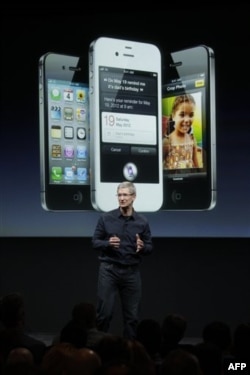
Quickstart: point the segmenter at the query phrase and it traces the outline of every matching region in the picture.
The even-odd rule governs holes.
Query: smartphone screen
[[[165,68],[165,79],[162,92],[162,122],[163,156],[164,194],[164,201],[162,209],[177,209],[200,210],[213,208],[216,200],[216,161],[215,138],[215,84],[213,56],[213,51],[203,46],[193,48],[169,54]]]
[[[41,161],[42,205],[45,209],[52,210],[77,210],[92,209],[90,198],[90,183],[89,148],[90,136],[89,113],[89,89],[86,77],[86,62],[84,65],[79,57],[75,57],[48,53],[40,59],[40,131]]]
[[[102,182],[114,182],[121,181],[125,179],[139,183],[159,183],[159,170],[157,140],[158,135],[157,122],[157,74],[154,72],[146,72],[129,69],[119,69],[102,66],[99,68],[100,88],[100,127],[101,179]]]
[[[107,38],[101,38],[90,45],[90,80],[93,91],[90,95],[91,112],[93,129],[91,160],[92,180],[91,187],[93,204],[98,210],[107,211],[117,206],[117,200],[115,194],[118,184],[125,180],[133,182],[137,190],[135,205],[137,211],[156,211],[161,208],[163,198],[162,173],[161,98],[161,58],[159,49],[151,44]]]

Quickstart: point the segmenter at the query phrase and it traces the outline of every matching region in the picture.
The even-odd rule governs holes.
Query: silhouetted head
[[[168,342],[174,345],[178,344],[180,341],[184,336],[187,326],[187,320],[183,316],[176,314],[168,314],[163,321],[162,328],[162,334],[164,341]]]
[[[164,359],[162,363],[161,370],[161,375],[201,375],[202,373],[198,358],[194,355],[186,350],[180,349],[176,349],[169,352]]]
[[[232,340],[230,327],[227,323],[220,321],[213,321],[205,325],[205,326],[203,330],[202,335],[204,342],[209,342],[215,344],[222,351],[228,350],[231,346]]]

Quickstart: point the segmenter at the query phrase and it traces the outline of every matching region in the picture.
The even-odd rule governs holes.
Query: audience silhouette
[[[63,342],[70,343],[76,347],[77,348],[82,348],[86,347],[87,339],[87,329],[82,326],[78,324],[78,322],[72,319],[63,327],[60,333],[60,342]]]
[[[95,374],[97,370],[101,367],[102,364],[100,356],[94,350],[87,348],[81,348],[80,350],[79,348],[79,353],[81,362],[84,368],[82,375],[90,375]]]
[[[157,374],[159,371],[162,361],[161,349],[162,345],[162,331],[160,323],[156,320],[151,318],[144,319],[139,322],[137,328],[136,339],[143,344],[147,352],[152,359],[154,363]]]
[[[179,314],[175,313],[169,313],[164,317],[161,328],[162,328],[162,337],[161,354],[163,357],[167,355],[168,352],[174,349],[177,349],[184,346],[181,343],[181,341],[184,337],[187,327],[187,321],[185,317]]]
[[[222,355],[226,355],[230,352],[232,343],[232,338],[230,326],[226,323],[222,321],[212,321],[205,325],[202,332],[202,337],[204,342],[207,343],[211,343],[217,346],[221,351]]]
[[[241,322],[232,333],[229,325],[225,322],[218,320],[210,321],[203,327],[199,343],[183,344],[188,320],[180,314],[168,313],[164,318],[162,324],[152,318],[142,319],[138,324],[135,339],[128,339],[116,334],[102,332],[97,329],[96,322],[96,310],[93,304],[85,301],[75,304],[72,310],[71,318],[62,328],[59,334],[50,345],[29,335],[25,329],[25,312],[23,296],[17,292],[2,297],[0,301],[0,322],[2,326],[0,330],[0,375],[225,375],[225,370],[230,362],[245,362],[249,367],[250,347],[250,322]]]
[[[208,342],[199,342],[194,348],[194,352],[193,352],[197,357],[199,361],[202,370],[203,375],[221,375],[223,370],[222,355],[221,351],[215,344]]]
[[[34,357],[31,351],[28,349],[24,347],[18,347],[11,350],[8,355],[6,361],[7,364],[24,362],[27,363],[33,364],[34,362]]]
[[[30,350],[34,358],[34,363],[37,364],[41,363],[41,361],[46,350],[46,344],[39,340],[34,338],[27,333],[25,327],[25,313],[24,300],[22,295],[18,293],[12,293],[2,297],[0,303],[0,319],[2,323],[3,327],[0,333],[0,350],[2,361],[6,361],[7,357],[12,349],[19,347],[23,347]]]
[[[109,334],[101,339],[96,346],[96,351],[99,355],[102,361],[102,363],[106,363],[115,360],[120,360],[129,361],[129,359],[130,355],[127,343],[127,339],[123,338],[122,336]]]
[[[114,360],[114,361],[103,364],[97,371],[95,375],[138,375],[138,373],[131,363],[121,360]]]
[[[97,353],[87,348],[76,348],[76,346],[70,343],[61,342],[53,345],[49,349],[44,356],[41,366],[43,371],[44,375],[94,375],[99,367],[101,366],[101,360]]]
[[[198,359],[195,355],[184,349],[178,348],[179,349],[174,349],[169,352],[164,359],[162,363],[161,375],[203,375],[200,364]]]
[[[158,372],[158,367],[157,367],[155,362],[149,354],[147,350],[143,344],[139,341],[135,339],[131,340],[128,340],[128,344],[130,356],[129,355],[130,361],[130,362],[135,370],[136,368],[136,374],[139,375],[156,375]]]
[[[4,375],[38,375],[42,373],[41,368],[37,365],[34,362],[34,357],[31,351],[28,349],[24,347],[18,347],[11,350],[8,355],[6,361],[2,370],[3,370]]]
[[[247,323],[239,323],[236,327],[233,333],[232,342],[232,348],[231,353],[235,360],[235,361],[240,362],[247,362],[250,366],[250,322],[245,322]],[[250,372],[250,367],[249,369],[249,374]]]
[[[84,302],[84,301],[77,304],[73,307],[72,314],[72,319],[78,322],[84,326],[86,328],[87,332],[87,336],[86,347],[93,349],[94,349],[101,338],[108,335],[109,334],[103,331],[99,330],[98,331],[96,320],[96,309],[94,304],[89,302]]]
[[[90,349],[95,349],[98,342],[102,337],[109,335],[109,333],[104,332],[97,329],[96,320],[96,309],[94,303],[87,302],[81,301],[83,302],[77,303],[73,306],[71,314],[71,318],[66,324],[61,331],[59,335],[55,336],[52,343],[53,344],[63,341],[67,341],[73,343],[78,347],[84,346]],[[76,336],[76,335],[78,334],[78,340]],[[68,336],[71,335],[71,338]]]

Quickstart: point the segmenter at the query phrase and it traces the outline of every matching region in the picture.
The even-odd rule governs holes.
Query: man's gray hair
[[[128,181],[124,181],[120,183],[117,188],[117,193],[119,189],[128,188],[130,193],[130,194],[135,195],[136,195],[136,188],[134,184],[132,182]]]

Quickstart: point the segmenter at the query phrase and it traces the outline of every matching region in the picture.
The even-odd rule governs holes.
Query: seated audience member
[[[230,326],[226,323],[222,321],[214,321],[207,323],[204,327],[202,333],[203,342],[207,343],[211,343],[215,345],[220,349],[222,356],[224,356],[230,353],[232,342],[232,338]]]
[[[250,366],[250,327],[250,323],[239,323],[236,327],[233,333],[231,353],[237,362],[247,362],[247,365]],[[249,368],[249,373],[250,371],[250,367]]]
[[[41,364],[41,368],[43,372],[43,374],[48,375],[72,375],[79,374],[77,357],[78,349],[72,344],[63,342],[55,344],[48,349],[44,356]]]
[[[100,356],[93,350],[88,348],[82,348],[78,350],[79,352],[79,359],[80,365],[82,368],[82,375],[90,375],[95,374],[97,370],[101,367],[102,364]]]
[[[39,375],[41,374],[41,370],[39,366],[40,365],[35,365],[34,360],[33,354],[32,353],[29,349],[21,347],[19,347],[11,350],[8,355],[6,361],[5,365],[3,369],[3,375]]]
[[[125,362],[127,361],[118,360],[114,360],[112,361],[104,364],[99,368],[95,374],[96,375],[138,375],[138,373],[131,363]]]
[[[75,304],[72,310],[71,315],[71,319],[68,323],[70,326],[75,325],[85,330],[87,334],[86,341],[84,346],[94,350],[97,343],[100,339],[109,334],[104,332],[97,329],[96,322],[96,311],[95,307],[93,303],[85,302],[81,302],[76,304]],[[54,337],[52,344],[55,344],[61,341],[60,338],[60,334]],[[68,329],[65,325],[64,329]]]
[[[162,328],[162,343],[161,354],[163,358],[170,350],[180,348],[181,346],[180,342],[184,337],[185,332],[187,327],[187,322],[186,318],[181,315],[172,313],[167,315],[166,316],[163,321],[161,328]]]
[[[16,363],[23,362],[33,364],[34,362],[34,358],[32,353],[29,349],[22,347],[18,347],[11,350],[8,355],[6,361],[7,364],[12,363]]]
[[[170,350],[163,360],[161,368],[161,375],[203,375],[198,358],[195,355],[184,349],[179,348],[179,349]]]
[[[159,322],[154,319],[144,319],[139,322],[137,327],[136,338],[137,340],[142,343],[146,350],[149,355],[152,359],[156,368],[159,368],[162,360],[161,354],[162,340],[162,335],[161,326]]]
[[[110,337],[102,339],[100,343],[101,343],[102,350],[100,351],[102,356],[102,364],[95,375],[157,375],[156,369],[154,363],[152,359],[143,345],[143,344],[135,339],[128,339],[121,337],[117,336],[113,336],[112,339]],[[117,348],[114,353],[113,349],[116,342],[118,344]],[[106,348],[105,343],[109,342]]]
[[[149,354],[146,349],[144,345],[139,341],[135,339],[131,339],[127,341],[128,346],[130,355],[129,356],[129,361],[132,366],[136,371],[136,375],[155,375],[159,374],[160,367],[158,367],[156,363]]]
[[[222,368],[223,370],[222,361],[222,356],[221,352],[217,346],[211,343],[207,343],[201,342],[194,346],[194,353],[197,357],[204,375],[222,375]]]
[[[60,333],[60,336],[59,341],[62,342],[70,343],[73,345],[77,348],[82,348],[86,347],[87,337],[87,329],[82,326],[78,324],[79,323],[73,320],[70,320],[62,329]]]
[[[78,349],[72,343],[60,342],[62,343],[57,343],[50,347],[44,356],[41,366],[44,375],[94,375],[98,369],[101,365],[101,360],[97,353],[87,348],[82,348]]]
[[[14,293],[3,296],[0,302],[0,317],[4,328],[0,332],[0,351],[3,357],[3,362],[5,362],[11,350],[15,348],[20,347],[26,348],[30,350],[33,356],[35,365],[40,363],[46,350],[46,346],[43,342],[32,337],[26,332],[25,327],[25,315],[24,302],[23,298],[19,293]]]
[[[102,364],[115,360],[129,361],[130,357],[130,351],[128,345],[128,340],[118,335],[114,335],[110,334],[105,336],[98,342],[98,343],[95,350],[100,357],[102,362]]]
[[[99,340],[103,337],[109,335],[109,333],[104,332],[97,329],[96,320],[96,309],[94,304],[89,302],[80,302],[73,307],[72,314],[72,319],[78,322],[85,327],[86,327],[87,331],[87,338],[86,347],[90,348],[91,349],[95,349],[95,347]]]

